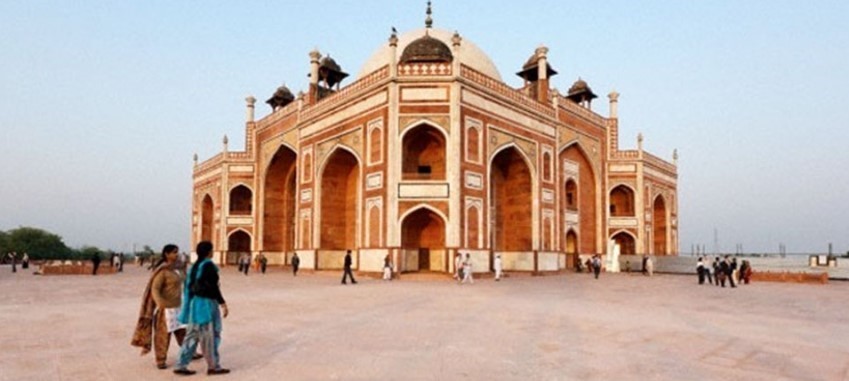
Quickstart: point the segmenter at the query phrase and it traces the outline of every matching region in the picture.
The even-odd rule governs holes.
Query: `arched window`
[[[252,212],[252,191],[247,187],[243,185],[239,185],[231,190],[230,195],[230,215],[250,215]]]
[[[565,195],[566,209],[574,211],[578,210],[578,192],[577,185],[574,179],[570,179],[566,182],[565,189]]]
[[[619,185],[612,190],[610,194],[610,214],[614,217],[631,217],[635,216],[634,203],[634,192],[628,187],[624,185]]]
[[[426,125],[420,125],[405,134],[403,141],[403,158],[402,169],[403,173],[402,178],[405,180],[445,180],[446,165],[445,138],[436,128]]]

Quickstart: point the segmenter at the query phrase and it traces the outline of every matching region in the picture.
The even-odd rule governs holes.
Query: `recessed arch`
[[[252,235],[243,229],[239,228],[229,233],[228,238],[228,252],[232,253],[236,253],[251,252]]]
[[[355,249],[357,245],[357,221],[359,214],[360,183],[361,161],[355,152],[344,146],[336,145],[321,165],[320,189],[319,248],[327,250],[338,250]]]
[[[295,249],[297,182],[297,155],[295,150],[286,145],[281,145],[272,157],[265,169],[263,186],[262,245],[262,250],[269,252],[289,252]]]
[[[214,224],[214,204],[211,195],[205,194],[201,202],[201,213],[200,240],[214,242],[213,228]]]
[[[251,215],[253,211],[253,191],[246,184],[240,183],[235,185],[230,189],[229,206],[229,215]]]
[[[493,214],[493,226],[490,230],[490,242],[493,249],[499,251],[528,251],[533,250],[533,179],[530,165],[528,160],[514,144],[503,146],[493,154],[490,163],[490,203]]]
[[[635,197],[636,191],[626,184],[616,184],[609,192],[609,200],[610,215],[613,217],[635,217]]]
[[[599,218],[600,202],[597,196],[602,190],[598,188],[598,182],[590,157],[584,147],[576,140],[564,146],[559,150],[558,159],[561,164],[567,161],[576,164],[577,175],[564,176],[565,165],[561,166],[562,170],[559,175],[559,188],[566,192],[570,180],[574,182],[575,188],[573,197],[574,209],[570,208],[568,202],[568,193],[560,197],[560,209],[569,212],[577,212],[578,223],[575,229],[577,237],[577,254],[595,254],[599,252],[598,243],[598,237],[601,236]],[[563,239],[564,252],[566,240]]]
[[[621,230],[611,235],[611,240],[620,247],[620,255],[636,255],[636,239],[634,235],[630,232],[626,230]]]
[[[578,236],[574,229],[570,229],[566,232],[565,246],[565,250],[566,254],[578,254]]]
[[[407,180],[444,180],[446,176],[446,160],[447,154],[446,150],[447,136],[444,131],[428,123],[422,123],[405,130],[402,134],[402,179]]]
[[[652,253],[658,255],[664,255],[668,254],[667,239],[668,226],[667,209],[665,199],[662,195],[658,195],[652,204],[652,230],[653,242]]]
[[[405,257],[417,263],[408,263],[405,269],[430,270],[442,271],[444,266],[444,255],[446,231],[446,221],[438,211],[428,206],[422,206],[406,212],[401,221],[401,245],[406,254]]]

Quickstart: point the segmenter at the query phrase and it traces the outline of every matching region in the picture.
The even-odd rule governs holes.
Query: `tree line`
[[[103,250],[97,247],[88,245],[77,248],[70,248],[63,241],[61,236],[42,229],[31,227],[19,227],[6,231],[0,230],[0,258],[6,260],[6,253],[16,252],[19,260],[23,253],[27,253],[32,260],[89,260],[95,255],[101,256],[104,260],[115,252],[108,250]],[[144,256],[148,251],[153,254],[148,246],[144,246],[145,250],[140,253]]]

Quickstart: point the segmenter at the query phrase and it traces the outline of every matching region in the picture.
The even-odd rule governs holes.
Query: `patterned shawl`
[[[149,280],[143,295],[138,321],[130,345],[140,347],[149,352],[152,346],[153,328],[153,323],[154,313],[156,306],[155,302],[152,296],[152,286],[153,280],[160,272],[169,268],[169,263],[163,263],[155,270]]]

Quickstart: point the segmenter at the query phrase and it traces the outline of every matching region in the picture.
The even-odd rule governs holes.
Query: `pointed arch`
[[[423,122],[406,129],[401,133],[402,151],[402,179],[407,180],[445,180],[447,173],[447,145],[448,137],[445,131],[431,123]]]
[[[610,215],[613,217],[635,217],[635,191],[631,186],[621,183],[613,186],[609,192],[609,203]]]
[[[491,220],[493,225],[490,230],[490,239],[491,247],[497,251],[529,251],[534,249],[534,232],[535,210],[533,206],[535,183],[531,165],[528,159],[515,144],[511,143],[501,147],[492,154],[490,161],[490,209],[493,213]]]
[[[401,220],[401,246],[405,253],[405,270],[435,270],[440,271],[444,269],[445,241],[447,233],[447,221],[439,211],[427,205],[423,205],[406,212]]]
[[[211,195],[207,193],[201,200],[201,216],[200,237],[200,241],[207,241],[214,242],[214,203]]]
[[[320,228],[318,232],[318,241],[320,249],[335,250],[355,249],[359,246],[358,227],[361,184],[362,161],[355,151],[345,146],[336,144],[322,163],[320,169],[320,178],[317,185],[320,196],[317,198],[319,214],[317,224]]]
[[[631,232],[627,230],[620,230],[612,234],[610,239],[616,243],[620,248],[620,255],[636,255],[636,239],[635,235]]]
[[[668,209],[666,205],[665,199],[662,194],[657,196],[652,204],[652,236],[653,238],[652,253],[656,255],[664,255],[668,254],[668,224],[669,220],[667,216]]]
[[[247,231],[241,228],[239,228],[232,231],[228,234],[228,251],[232,253],[237,252],[241,253],[244,252],[251,252],[252,240],[252,235]]]
[[[589,155],[581,143],[575,140],[561,147],[557,158],[561,164],[558,176],[558,188],[564,192],[559,199],[560,203],[561,217],[569,213],[577,213],[577,224],[575,233],[578,239],[576,249],[578,254],[594,254],[600,252],[599,243],[599,237],[604,236],[600,232],[600,204],[599,195],[601,191],[600,183]],[[569,205],[569,184],[571,180],[575,187],[572,199],[573,205]],[[564,238],[564,251],[566,241]],[[566,165],[567,161],[572,165]]]
[[[239,183],[232,186],[229,192],[229,215],[251,215],[253,212],[253,191],[247,184]]]
[[[262,198],[262,215],[258,218],[261,222],[262,250],[268,252],[289,252],[295,249],[297,177],[298,164],[296,151],[286,144],[281,144],[264,169],[263,177]]]

